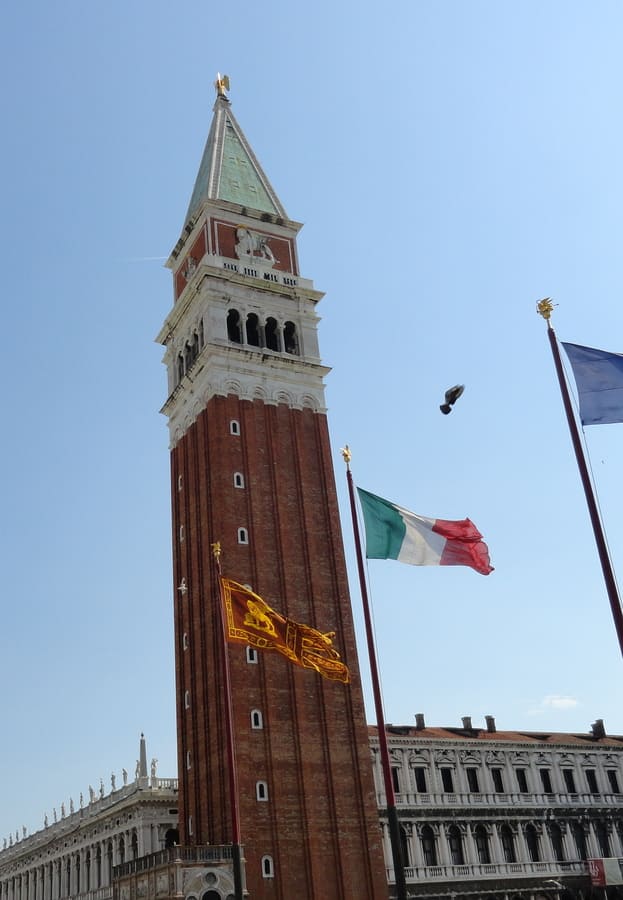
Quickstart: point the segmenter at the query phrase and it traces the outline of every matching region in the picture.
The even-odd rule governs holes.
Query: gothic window
[[[280,345],[280,340],[278,324],[275,318],[270,317],[266,320],[265,327],[265,335],[266,347],[272,351],[279,352],[281,348]]]
[[[588,787],[590,794],[598,794],[599,790],[597,782],[595,770],[587,769],[585,773]]]
[[[245,545],[249,543],[247,530],[243,527],[238,528],[238,543],[241,544],[245,544]]]
[[[272,857],[268,855],[262,857],[261,863],[262,873],[263,878],[270,878],[274,877],[274,866]]]
[[[505,824],[500,828],[500,838],[504,856],[504,860],[509,863],[516,863],[516,856],[514,838],[511,828]]]
[[[256,784],[256,799],[259,801],[268,801],[268,787],[266,781],[258,781]]]
[[[256,649],[247,645],[246,650],[246,658],[248,664],[258,664],[258,654]]]
[[[453,865],[465,865],[462,836],[459,829],[456,825],[452,825],[448,830],[448,841],[450,852],[451,861]]]
[[[498,793],[503,793],[504,791],[502,772],[502,768],[492,768],[491,773],[494,789]]]
[[[525,835],[529,856],[531,861],[536,862],[540,861],[539,838],[536,829],[533,824],[528,824],[525,829]]]
[[[599,821],[595,828],[596,834],[601,856],[608,859],[611,855],[609,835],[605,823]]]
[[[565,859],[563,841],[561,829],[556,823],[552,823],[549,827],[550,838],[554,857],[555,860],[561,861]]]
[[[407,833],[404,827],[402,825],[400,828],[400,840],[403,860],[406,866],[411,865],[410,856],[410,851],[408,837]]]
[[[523,768],[516,768],[516,775],[518,787],[519,792],[524,793],[528,793],[528,788],[526,774],[526,770]]]
[[[255,709],[251,711],[251,725],[252,729],[258,730],[263,728],[263,719],[262,714],[260,710]]]
[[[572,769],[563,769],[562,772],[565,784],[566,790],[570,793],[576,793],[576,787],[575,782],[574,773]]]
[[[549,794],[553,793],[550,770],[546,768],[540,768],[539,772],[542,784],[543,790],[545,793]]]
[[[228,338],[231,342],[238,343],[242,343],[241,325],[239,312],[235,309],[231,309],[228,314],[227,319],[227,328]]]
[[[296,327],[294,323],[290,321],[285,323],[283,332],[284,338],[284,346],[285,352],[294,355],[299,355],[298,338],[297,339]]]
[[[413,771],[414,771],[414,775],[416,787],[416,790],[421,793],[427,793],[426,772],[425,768],[421,767],[415,767]]]
[[[258,347],[260,346],[260,334],[258,317],[255,313],[251,313],[247,316],[246,327],[246,334],[247,344]]]
[[[240,427],[239,422],[235,420],[230,420],[230,434],[237,436],[241,435],[240,434]]]
[[[245,485],[243,473],[236,472],[234,475],[234,486],[237,488],[244,488]]]
[[[479,862],[482,864],[490,864],[491,861],[489,847],[489,838],[485,829],[481,824],[475,827],[474,836]]]
[[[469,791],[473,793],[480,793],[480,790],[478,780],[478,773],[477,769],[473,768],[467,768],[466,771]]]
[[[454,793],[454,787],[453,783],[452,770],[444,767],[440,769],[442,780],[442,784],[444,792],[450,793]]]
[[[427,825],[422,828],[421,837],[422,849],[424,860],[426,866],[437,866],[437,857],[435,836],[430,826]]]
[[[587,856],[586,837],[583,827],[578,821],[572,824],[572,832],[576,848],[577,856],[579,859],[586,860]]]

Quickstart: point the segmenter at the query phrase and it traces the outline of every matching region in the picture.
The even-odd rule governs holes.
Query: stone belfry
[[[251,900],[385,900],[388,894],[325,408],[323,366],[319,355],[317,305],[322,296],[299,272],[296,240],[301,225],[290,220],[231,111],[227,80],[219,76],[212,123],[181,235],[169,259],[174,285],[174,305],[159,335],[168,372],[168,398],[163,407],[170,429],[179,782],[180,842],[185,845],[226,844],[232,840],[232,821],[218,580],[211,544],[220,541],[222,574],[248,586],[282,614],[324,632],[335,631],[334,645],[351,671],[351,684],[330,681],[277,655],[228,644],[239,817],[248,893]]]

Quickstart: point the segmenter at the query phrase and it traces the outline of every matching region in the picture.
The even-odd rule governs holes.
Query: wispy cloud
[[[528,710],[528,714],[535,716],[541,715],[548,710],[566,710],[575,708],[579,705],[579,701],[575,698],[570,696],[555,694],[549,694],[542,699],[538,707]]]

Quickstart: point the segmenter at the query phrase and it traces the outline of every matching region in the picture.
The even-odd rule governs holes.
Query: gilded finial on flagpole
[[[549,326],[549,321],[555,305],[549,297],[541,299],[537,304],[537,312],[547,321]]]
[[[212,551],[214,556],[217,561],[220,561],[221,551],[221,546],[220,541],[216,541],[211,544]]]
[[[352,455],[348,445],[344,445],[346,446],[340,450],[347,467],[348,469],[352,458]]]

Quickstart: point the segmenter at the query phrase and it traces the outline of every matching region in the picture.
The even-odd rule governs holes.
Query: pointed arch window
[[[246,341],[248,345],[258,347],[260,346],[260,330],[258,317],[254,312],[247,315],[246,326]]]
[[[293,322],[289,321],[285,323],[283,332],[284,340],[284,348],[286,353],[294,355],[299,355],[299,347],[296,326]]]
[[[240,315],[237,309],[231,309],[228,314],[227,319],[227,329],[228,339],[232,342],[240,344],[242,339]]]

